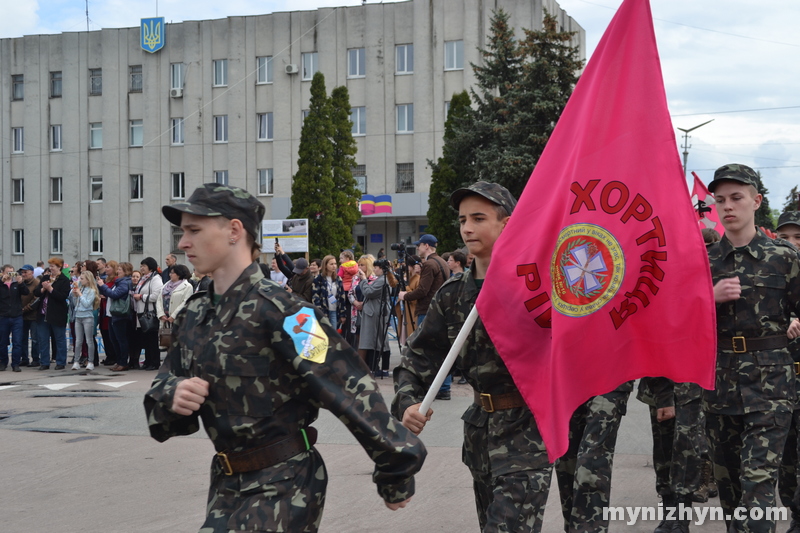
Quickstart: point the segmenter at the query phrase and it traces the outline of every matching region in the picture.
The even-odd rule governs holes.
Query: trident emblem
[[[141,46],[143,50],[152,53],[157,51],[164,47],[165,39],[165,20],[163,16],[158,18],[141,19]]]

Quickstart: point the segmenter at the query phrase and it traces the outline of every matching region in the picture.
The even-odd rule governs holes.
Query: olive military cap
[[[778,221],[777,230],[780,230],[781,227],[785,225],[792,224],[800,226],[800,211],[790,211],[781,214]]]
[[[756,172],[751,168],[747,166],[739,164],[728,164],[722,166],[715,171],[713,180],[708,186],[708,190],[713,193],[715,189],[720,182],[725,180],[736,181],[747,185],[751,185],[758,190],[758,178]]]
[[[516,200],[506,188],[498,184],[483,181],[479,181],[469,186],[458,189],[451,194],[450,200],[453,207],[458,210],[461,200],[468,195],[475,194],[482,196],[491,202],[504,207],[508,214],[512,214],[517,202]]]

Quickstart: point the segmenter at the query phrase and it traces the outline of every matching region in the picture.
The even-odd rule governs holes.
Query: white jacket
[[[161,291],[163,287],[163,282],[159,274],[155,271],[141,286],[141,290],[138,292],[134,286],[134,292],[142,295],[142,300],[133,300],[134,304],[134,309],[137,314],[145,313],[145,309],[154,310],[161,299]]]
[[[183,307],[188,299],[193,293],[193,287],[187,280],[183,280],[171,293],[168,316],[174,318]],[[157,313],[159,318],[166,316],[163,304],[163,298],[159,297],[157,304]]]

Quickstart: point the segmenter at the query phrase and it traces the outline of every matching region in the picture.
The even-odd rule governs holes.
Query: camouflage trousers
[[[782,505],[791,509],[792,516],[800,519],[800,488],[798,485],[798,476],[800,473],[797,468],[798,456],[798,446],[800,446],[800,439],[798,439],[798,431],[800,431],[800,408],[794,410],[789,432],[784,449],[783,458],[779,469],[778,488],[780,499]]]
[[[726,517],[726,523],[730,532],[771,533],[775,532],[775,522],[771,520],[753,520],[749,516],[741,521],[728,520],[736,507],[752,508],[759,507],[763,509],[775,505],[775,485],[791,420],[792,412],[756,412],[740,415],[725,415],[706,412],[706,425],[714,463],[715,476],[719,491],[720,502]]]
[[[482,533],[539,533],[542,529],[543,517],[551,480],[551,467],[549,464],[545,470],[525,470],[511,473],[501,476],[493,477],[472,470],[474,490],[479,521]]]
[[[594,397],[577,409],[570,420],[569,447],[565,455],[556,461],[555,467],[566,533],[603,533],[608,531],[608,520],[603,518],[603,508],[609,505],[613,459],[618,431],[622,418],[625,414],[631,387],[623,391],[617,390],[607,394]]]
[[[653,459],[656,476],[656,492],[663,497],[675,496],[682,499],[700,488],[703,461],[703,456],[707,454],[707,440],[705,432],[705,421],[699,397],[683,404],[676,396],[675,417],[658,423],[656,407],[650,406],[651,427],[653,438]]]
[[[313,447],[310,451],[267,469],[226,476],[214,460],[212,465],[206,520],[199,533],[225,533],[238,531],[289,532],[316,533],[321,520],[327,482],[327,473],[322,458]]]

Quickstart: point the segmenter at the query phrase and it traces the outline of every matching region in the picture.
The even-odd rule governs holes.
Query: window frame
[[[454,40],[452,41],[445,41],[444,45],[445,51],[444,70],[449,71],[464,70],[464,61],[463,40]],[[452,59],[451,64],[447,64],[449,59]],[[458,63],[460,58],[460,66]]]
[[[63,228],[50,228],[50,254],[63,254]]]
[[[351,169],[353,177],[356,181],[356,189],[360,191],[363,194],[367,194],[367,181],[366,164],[362,165],[357,165]],[[361,186],[363,181],[363,187]]]
[[[50,71],[50,98],[61,98],[63,94],[63,76],[62,71]]]
[[[143,92],[143,69],[141,64],[139,65],[129,65],[129,93],[139,93]]]
[[[185,183],[185,172],[171,172],[170,194],[171,200],[183,200],[186,198],[185,191],[186,190]],[[175,195],[176,189],[176,184],[179,191],[180,195]]]
[[[410,163],[396,163],[396,169],[395,192],[399,194],[402,193],[414,193],[414,175],[414,162]],[[411,174],[410,187],[407,185],[401,186],[401,172],[409,173],[409,169]]]
[[[24,204],[24,178],[11,178],[11,204],[14,205]]]
[[[257,196],[274,196],[274,173],[273,168],[266,168],[264,169],[257,169]],[[262,187],[262,184],[265,185],[265,191]]]
[[[104,243],[103,238],[103,227],[94,227],[90,229],[90,255],[96,255],[103,254]]]
[[[134,201],[136,202],[143,201],[144,198],[143,193],[143,174],[130,174],[129,179],[130,201]]]
[[[359,136],[364,136],[367,134],[366,121],[366,106],[351,107],[350,120],[352,124],[351,133],[354,137]],[[353,120],[356,114],[358,120]]]
[[[228,58],[223,59],[218,59],[212,60],[212,87],[226,87],[228,84]]]
[[[24,243],[25,242],[24,235],[24,229],[12,229],[12,255],[24,255]]]
[[[272,84],[274,76],[273,56],[260,56],[256,58],[256,85],[267,84]]]
[[[12,83],[11,87],[12,101],[19,101],[24,100],[24,74],[18,74],[16,75],[12,75]]]
[[[59,152],[63,150],[63,138],[62,133],[63,129],[61,124],[55,124],[51,125],[50,132],[50,152]]]
[[[12,154],[20,154],[24,153],[24,127],[12,127]]]
[[[102,95],[102,87],[103,83],[102,72],[102,68],[89,68],[89,96],[98,96]]]
[[[408,104],[398,104],[396,107],[396,134],[414,134],[414,121],[413,112],[414,106],[413,102]],[[401,129],[401,118],[405,126],[404,129]],[[410,122],[410,128],[408,127]]]
[[[365,78],[366,74],[366,61],[365,48],[353,48],[347,50],[347,78],[352,79]]]
[[[414,63],[413,54],[414,46],[412,42],[407,44],[400,44],[395,46],[396,51],[395,56],[395,75],[408,75],[414,73]],[[402,50],[404,66],[402,70],[399,67],[401,50]],[[408,67],[410,62],[410,70]]]
[[[90,176],[89,182],[90,186],[90,203],[103,203],[103,176]],[[96,194],[96,191],[99,191],[99,195]]]
[[[228,115],[215,115],[213,118],[213,128],[212,126],[213,143],[220,144],[228,143]]]
[[[103,145],[103,130],[102,121],[97,123],[90,123],[89,126],[90,129],[89,134],[89,149],[102,149]],[[99,145],[94,145],[95,138],[94,133],[98,133],[99,137]]]
[[[185,143],[185,123],[184,118],[180,117],[171,118],[171,146],[183,146]]]
[[[63,203],[63,177],[50,177],[50,203],[58,204]],[[56,201],[56,192],[58,193],[57,197],[58,199]],[[57,191],[56,190],[56,183],[58,184]]]
[[[214,170],[214,183],[224,185],[229,185],[229,174],[228,170]]]
[[[318,56],[318,52],[305,52],[301,54],[301,81],[311,81],[315,73],[319,71]],[[310,63],[310,72],[307,72],[307,62]]]
[[[186,65],[181,62],[170,63],[170,89],[181,89],[184,87],[185,79],[185,75]],[[178,71],[176,76],[176,70]]]
[[[143,226],[129,226],[129,253],[134,254],[144,254],[144,235]],[[135,246],[135,237],[139,237],[139,247]]]
[[[129,121],[129,147],[143,147],[144,142],[143,135],[143,119],[133,119]],[[140,138],[139,140],[139,144],[136,144],[136,136],[137,130]]]
[[[274,118],[272,112],[257,113],[257,140],[262,142],[273,141],[274,137]]]

